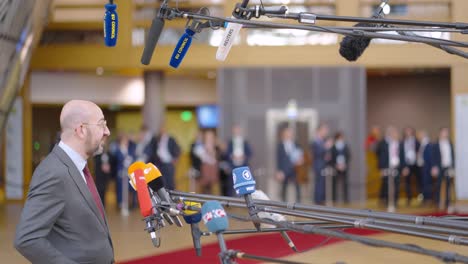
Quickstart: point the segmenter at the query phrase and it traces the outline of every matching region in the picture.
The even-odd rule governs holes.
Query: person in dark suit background
[[[244,136],[242,129],[239,125],[234,125],[232,129],[232,136],[230,140],[229,138],[227,149],[227,154],[230,164],[233,168],[245,166],[249,166],[249,161],[252,156],[252,152],[251,147],[249,143]]]
[[[166,189],[173,190],[175,189],[175,166],[180,155],[181,151],[179,146],[174,137],[169,135],[166,129],[165,124],[162,124],[158,135],[152,138],[147,149],[147,153],[149,158],[149,161],[158,167],[162,174]]]
[[[276,155],[277,159],[277,168],[276,179],[282,183],[281,192],[282,201],[286,201],[287,197],[287,187],[290,182],[294,184],[296,189],[296,202],[301,202],[301,195],[299,182],[297,180],[296,174],[295,167],[303,162],[303,152],[300,148],[298,144],[294,140],[293,130],[289,127],[284,127],[280,134],[281,136],[281,142],[277,146],[277,151]]]
[[[328,124],[323,123],[318,126],[315,138],[311,145],[311,152],[313,156],[313,169],[315,177],[315,181],[314,202],[317,204],[324,204],[325,200],[325,178],[324,174],[327,163],[327,150],[331,148],[331,144],[327,146],[326,141],[327,136],[328,138],[329,129]]]
[[[111,178],[111,156],[104,146],[104,152],[95,156],[94,157],[94,170],[96,178],[96,187],[102,202],[103,206],[106,207],[105,199],[105,195],[107,190],[107,186]]]
[[[242,129],[239,125],[234,125],[232,128],[232,136],[229,140],[227,145],[226,156],[230,168],[228,169],[231,171],[235,168],[245,166],[249,166],[249,161],[252,156],[251,146],[244,136]],[[225,180],[221,179],[221,183],[224,187],[222,193],[227,196],[233,196],[233,183],[232,178],[229,173]]]
[[[333,185],[333,198],[336,202],[337,186],[337,182],[340,181],[342,182],[343,192],[344,198],[344,202],[347,203],[349,202],[348,184],[348,173],[350,161],[351,157],[349,147],[345,140],[344,134],[341,132],[335,133],[334,143],[332,149],[332,156],[333,164],[336,174],[334,178]]]
[[[433,177],[436,177],[436,187],[434,195],[435,200],[436,204],[439,204],[440,195],[442,184],[441,184],[444,179],[446,180],[446,196],[445,205],[448,209],[450,198],[450,179],[453,177],[455,162],[454,150],[453,145],[450,140],[449,128],[442,128],[439,133],[438,141],[434,145],[432,149],[432,160],[431,164],[432,166],[431,173]]]
[[[433,198],[433,187],[431,174],[431,170],[432,166],[431,164],[432,156],[431,158],[433,145],[430,141],[430,138],[426,131],[419,131],[418,136],[420,143],[420,147],[418,152],[417,165],[420,172],[422,182],[423,202],[426,204],[431,202]]]
[[[400,149],[402,153],[403,157],[401,160],[401,164],[402,170],[401,175],[405,180],[405,189],[407,197],[407,205],[410,205],[413,194],[411,188],[411,179],[414,178],[416,179],[416,184],[419,198],[420,198],[419,194],[422,194],[422,181],[421,177],[420,172],[417,165],[417,154],[420,147],[420,143],[416,137],[416,134],[414,129],[410,127],[406,127],[403,132],[403,138],[400,144]]]
[[[397,203],[399,194],[399,190],[401,167],[401,161],[403,158],[403,153],[400,149],[399,138],[398,132],[396,128],[390,126],[386,130],[386,134],[384,139],[380,141],[377,147],[376,152],[378,159],[378,165],[382,179],[380,191],[380,198],[382,202],[387,203],[388,201],[388,181],[390,173],[394,174],[394,181],[395,191],[394,195],[395,199],[395,206]]]
[[[14,244],[16,249],[26,258],[33,263],[64,264],[81,263],[100,263],[107,264],[114,263],[114,252],[104,209],[94,182],[87,165],[87,160],[91,157],[102,152],[106,140],[110,134],[102,110],[95,104],[89,101],[71,100],[64,105],[60,114],[61,140],[34,171],[30,185],[28,195],[16,231]]]
[[[128,168],[136,159],[136,144],[130,139],[128,134],[124,132],[121,132],[118,137],[116,141],[111,143],[109,147],[112,156],[114,160],[112,164],[116,167],[112,169],[116,182],[116,194],[117,204],[118,208],[122,208],[123,204],[123,194],[124,188],[129,188],[128,196],[129,200],[124,200],[128,202],[129,208],[136,208],[137,204],[137,198],[136,191],[132,188],[128,182],[128,178],[127,173]]]

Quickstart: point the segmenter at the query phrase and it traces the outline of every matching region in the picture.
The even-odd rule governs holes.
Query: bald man
[[[95,186],[94,181],[87,169],[87,159],[103,151],[103,146],[110,134],[102,110],[95,104],[88,101],[74,100],[68,102],[63,106],[60,117],[61,133],[61,140],[35,170],[31,182],[28,194],[16,232],[16,237],[14,243],[17,250],[32,263],[64,264],[73,263],[114,263],[114,256],[113,247],[104,210]]]

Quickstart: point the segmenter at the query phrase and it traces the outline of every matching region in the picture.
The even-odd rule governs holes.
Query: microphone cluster
[[[234,168],[232,174],[235,190],[239,198],[170,191],[165,189],[162,175],[158,168],[151,163],[135,162],[129,167],[128,172],[130,185],[137,191],[141,214],[146,224],[145,228],[150,235],[154,246],[159,247],[161,242],[159,232],[167,223],[182,226],[178,216],[182,216],[186,223],[191,226],[191,233],[196,256],[202,256],[201,236],[217,235],[220,250],[219,257],[221,264],[234,263],[235,258],[246,258],[279,263],[299,263],[272,259],[267,257],[250,255],[246,253],[227,248],[223,235],[247,233],[278,232],[293,251],[300,252],[286,231],[316,234],[359,242],[365,245],[383,247],[431,256],[450,262],[468,262],[468,257],[454,252],[444,252],[354,235],[345,232],[341,229],[354,227],[372,229],[437,240],[459,245],[468,245],[468,223],[465,218],[449,219],[441,217],[430,217],[403,215],[393,213],[375,212],[368,210],[360,210],[298,204],[271,201],[266,194],[260,190],[256,190],[256,181],[249,168],[245,167]],[[256,229],[229,229],[229,219],[252,222]],[[223,205],[229,207],[239,207],[247,210],[249,216],[241,216],[228,213],[224,210]],[[285,215],[300,218],[304,221],[288,221]],[[198,225],[202,220],[208,231],[202,231]]]
[[[164,0],[151,24],[148,34],[141,59],[142,64],[149,65],[155,49],[164,27],[166,19],[182,18],[188,20],[186,27],[174,50],[169,65],[177,69],[187,54],[195,35],[206,28],[217,29],[223,28],[224,32],[215,56],[218,61],[225,61],[242,27],[261,28],[295,29],[338,34],[345,36],[340,44],[339,54],[349,61],[355,61],[361,56],[372,40],[377,38],[428,44],[452,54],[468,58],[468,53],[458,49],[468,47],[467,42],[449,40],[432,37],[425,37],[415,34],[416,31],[427,32],[447,32],[463,34],[468,34],[468,23],[460,22],[453,23],[390,19],[385,19],[384,15],[389,13],[388,0],[381,0],[381,4],[371,18],[366,18],[343,16],[323,15],[305,12],[295,13],[290,12],[286,6],[272,7],[265,7],[259,4],[252,8],[248,7],[249,0],[244,0],[235,6],[231,17],[226,18],[210,16],[208,8],[203,8],[197,13],[181,11],[176,8],[169,8],[168,0]],[[106,45],[111,46],[115,45],[117,34],[117,17],[115,7],[112,3],[106,5],[106,13],[104,24]],[[351,27],[340,27],[320,26],[314,25],[321,20],[352,22],[358,23]],[[250,21],[254,18],[257,19],[263,16],[271,18],[290,19],[296,20],[299,24],[258,21]],[[399,34],[384,33],[384,32],[395,31]]]

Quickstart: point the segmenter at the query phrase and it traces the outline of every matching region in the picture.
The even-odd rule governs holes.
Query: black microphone
[[[201,204],[196,202],[192,202],[186,201],[183,203],[187,206],[194,206],[200,209],[200,211],[184,210],[184,214],[185,214],[183,217],[186,222],[186,223],[191,225],[191,230],[193,243],[195,251],[197,256],[201,256],[202,255],[202,251],[200,238],[202,234],[202,232],[200,231],[198,223],[200,222],[202,217],[201,214]]]
[[[359,36],[345,36],[341,42],[339,52],[342,57],[349,61],[355,61],[363,54],[365,50],[369,45],[372,39],[367,37]],[[388,0],[384,0],[378,8],[372,17],[373,18],[379,18],[382,16],[384,9],[387,4]],[[354,27],[379,27],[379,24],[375,24],[363,22],[355,24]]]
[[[152,23],[149,31],[147,36],[147,40],[144,49],[141,59],[141,63],[145,65],[149,65],[156,46],[158,42],[163,29],[165,24],[165,21],[161,14],[163,8],[167,7],[167,0],[165,0],[161,5],[161,6],[157,15],[152,21]]]

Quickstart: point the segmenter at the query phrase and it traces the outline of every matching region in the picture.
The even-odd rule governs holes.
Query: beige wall
[[[450,73],[444,74],[420,74],[401,76],[374,76],[368,78],[367,119],[368,128],[375,124],[384,127],[388,125],[394,125],[401,128],[410,124],[417,129],[427,129],[431,136],[435,136],[441,126],[450,126],[450,120],[451,116],[450,107]]]
[[[80,99],[91,100],[99,104],[115,104],[131,106],[140,106],[145,102],[144,83],[143,77],[139,76],[120,76],[116,75],[100,76],[93,74],[70,72],[44,72],[36,71],[31,74],[31,88],[30,99],[33,104],[61,104],[71,99]],[[202,104],[216,103],[217,98],[216,91],[216,80],[192,77],[170,76],[164,78],[162,83],[164,91],[164,101],[167,106],[196,106]]]

